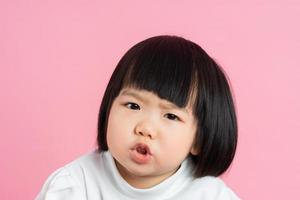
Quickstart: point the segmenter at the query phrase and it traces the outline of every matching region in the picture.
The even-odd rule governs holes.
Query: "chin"
[[[128,173],[134,176],[144,177],[151,176],[153,175],[152,170],[148,168],[150,167],[145,166],[141,166],[137,165],[139,166],[126,166],[124,167],[127,172]]]

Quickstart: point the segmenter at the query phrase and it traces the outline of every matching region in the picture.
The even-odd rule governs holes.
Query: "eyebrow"
[[[125,90],[123,91],[122,91],[120,95],[132,96],[133,97],[139,100],[144,102],[145,101],[144,98],[143,98],[138,94],[137,93],[126,90]]]
[[[143,102],[148,102],[150,101],[144,98],[140,95],[139,94],[132,91],[124,90],[123,90],[120,95],[132,96],[133,97]],[[182,111],[188,114],[189,114],[188,110],[185,108],[181,108],[176,105],[172,103],[161,103],[158,105],[162,108],[169,109],[177,109]]]

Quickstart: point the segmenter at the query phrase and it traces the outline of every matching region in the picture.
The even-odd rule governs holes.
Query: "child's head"
[[[105,151],[109,149],[113,152],[117,141],[121,147],[125,142],[123,137],[130,137],[133,147],[129,146],[128,151],[135,150],[142,155],[135,155],[134,160],[139,165],[143,167],[150,162],[145,154],[150,153],[149,148],[155,148],[161,145],[169,145],[167,140],[175,145],[173,156],[165,160],[166,164],[173,159],[177,159],[178,165],[186,156],[190,155],[195,167],[195,176],[200,177],[208,175],[219,176],[229,167],[234,157],[237,143],[237,128],[235,110],[229,85],[221,68],[200,46],[183,38],[175,36],[157,36],[145,40],[132,47],[121,59],[112,75],[105,92],[100,109],[98,123],[98,144],[100,150]],[[120,140],[111,142],[107,140],[117,140],[116,130]],[[116,158],[121,167],[126,167]],[[164,152],[155,152],[162,155]],[[164,148],[156,148],[163,151]]]

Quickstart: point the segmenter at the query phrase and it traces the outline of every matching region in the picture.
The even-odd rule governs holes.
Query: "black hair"
[[[106,133],[109,114],[113,102],[123,88],[128,86],[153,92],[161,98],[169,101],[175,104],[179,107],[186,107],[191,98],[193,102],[192,106],[194,115],[197,120],[196,144],[199,151],[198,155],[190,155],[195,167],[195,177],[209,176],[219,176],[227,170],[232,162],[235,154],[237,143],[237,123],[235,110],[232,96],[228,82],[225,73],[222,69],[200,46],[193,42],[178,36],[163,35],[149,38],[136,44],[126,52],[117,65],[112,75],[104,94],[100,108],[98,122],[98,134],[97,139],[99,151],[104,151],[108,150],[106,138]]]

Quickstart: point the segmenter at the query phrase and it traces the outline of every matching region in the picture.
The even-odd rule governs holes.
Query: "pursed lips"
[[[148,155],[146,154],[153,155],[151,150],[147,144],[143,143],[140,143],[140,142],[136,144],[131,148],[131,150],[135,150],[140,153],[143,154]]]

